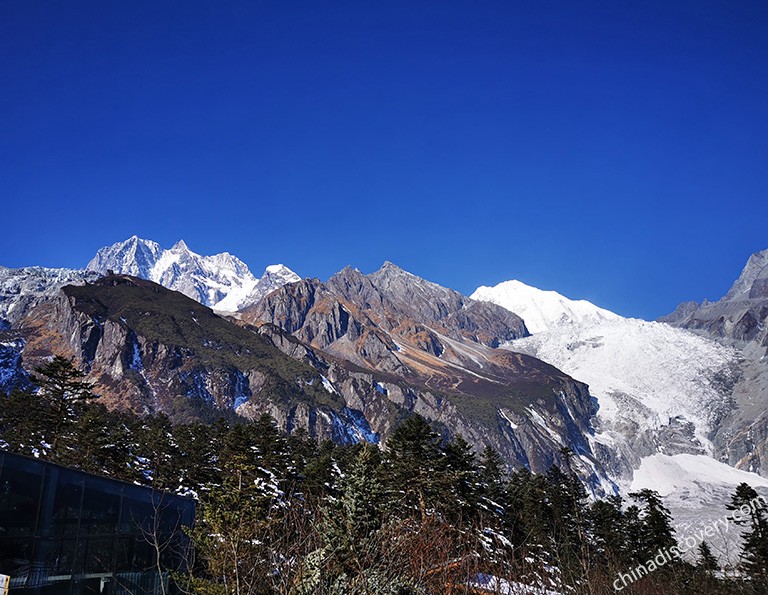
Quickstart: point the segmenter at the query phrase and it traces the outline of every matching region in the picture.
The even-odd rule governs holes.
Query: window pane
[[[113,565],[113,558],[114,538],[92,538],[81,544],[85,552],[83,573],[87,574],[109,572]]]
[[[125,496],[124,500],[120,526],[120,532],[127,534],[142,535],[153,530],[155,513],[153,506],[150,502],[141,500],[137,498]]]
[[[120,506],[120,494],[104,490],[102,485],[94,486],[88,481],[83,501],[81,534],[93,535],[110,535],[116,533],[118,526],[118,521]]]
[[[71,472],[61,470],[59,476],[53,503],[52,522],[52,529],[51,533],[55,536],[76,536],[78,529],[83,490],[81,478]]]
[[[0,533],[4,538],[33,535],[36,525],[42,482],[42,473],[35,473],[17,467],[8,463],[8,457],[0,475]]]

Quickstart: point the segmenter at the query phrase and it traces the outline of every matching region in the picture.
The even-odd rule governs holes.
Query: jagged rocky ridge
[[[552,463],[568,464],[558,451],[565,446],[575,449],[580,474],[596,482],[630,477],[642,458],[655,453],[709,453],[740,468],[761,472],[767,449],[765,326],[768,251],[754,255],[728,295],[713,304],[686,303],[665,321],[726,343],[722,348],[661,324],[625,319],[586,302],[577,302],[515,282],[503,283],[504,299],[494,299],[499,288],[482,288],[472,296],[505,306],[472,299],[410,274],[389,262],[370,276],[348,267],[322,283],[316,279],[301,279],[281,265],[270,266],[258,281],[241,261],[227,254],[201,258],[180,242],[169,251],[152,242],[134,237],[101,250],[85,272],[62,269],[0,269],[0,369],[0,388],[11,390],[26,383],[25,371],[50,353],[67,351],[85,364],[113,404],[141,411],[163,410],[175,415],[210,415],[211,408],[253,416],[268,410],[288,432],[301,426],[316,435],[340,440],[385,439],[393,422],[410,411],[417,411],[450,434],[460,430],[477,448],[490,443],[511,463],[543,471]],[[92,323],[84,337],[60,300],[72,290],[63,286],[93,283],[106,270],[126,271],[157,280],[226,311],[246,305],[229,320],[254,333],[314,371],[310,394],[288,406],[251,386],[252,362],[221,368],[203,363],[192,372],[177,362],[200,357],[198,346],[156,335],[145,359],[146,333],[133,328],[141,319],[104,322],[99,339]],[[520,313],[528,317],[537,333],[530,337]],[[189,316],[183,310],[170,316],[176,320]],[[664,390],[647,391],[652,380]],[[575,379],[590,382],[591,392]],[[303,383],[290,375],[290,385]]]
[[[101,276],[97,273],[80,270],[37,267],[12,268],[0,267],[0,329],[11,328],[21,321],[32,308],[53,298],[64,285],[80,285],[88,281],[93,281]]]
[[[738,278],[725,296],[715,302],[704,301],[700,304],[694,301],[683,302],[672,314],[660,318],[660,321],[687,329],[701,331],[725,343],[742,347],[748,345],[764,348],[763,355],[768,353],[768,289],[768,249],[752,255]]]
[[[609,484],[591,450],[590,439],[595,408],[587,387],[534,357],[497,348],[504,342],[529,335],[521,318],[498,305],[479,302],[411,274],[388,262],[378,271],[367,276],[349,266],[323,283],[313,278],[285,286],[239,314],[240,322],[281,331],[318,356],[344,363],[334,369],[351,371],[350,364],[372,376],[381,395],[446,426],[452,432],[459,431],[475,446],[492,445],[515,465],[526,465],[537,471],[544,471],[553,463],[568,464],[560,451],[567,446],[576,452],[574,467],[591,482]],[[328,375],[337,384],[344,380]]]
[[[27,366],[32,367],[54,354],[71,356],[96,384],[96,390],[108,405],[141,413],[164,412],[176,419],[215,419],[222,412],[236,412],[252,418],[268,411],[286,426],[302,427],[313,434],[342,442],[362,439],[373,434],[361,414],[347,410],[340,398],[325,389],[319,373],[311,367],[286,356],[261,336],[231,323],[190,298],[148,281],[124,275],[110,275],[83,286],[65,286],[54,299],[34,308],[17,329],[25,341],[23,357]]]
[[[295,273],[283,265],[270,265],[260,279],[256,279],[245,263],[227,252],[210,256],[203,256],[191,251],[182,239],[169,249],[164,249],[156,242],[133,236],[127,240],[100,249],[87,266],[87,270],[105,274],[112,272],[130,275],[153,281],[168,288],[178,291],[207,306],[223,311],[235,311],[256,302],[265,295],[286,283],[294,282],[300,279]]]
[[[411,287],[410,276],[389,264],[385,273],[370,276],[378,285],[364,283],[361,274],[348,269],[330,284],[358,301],[363,310],[379,299],[382,307],[378,326],[370,316],[363,317],[351,301],[332,303],[312,293],[311,301],[316,307],[300,315],[307,331],[316,323],[313,338],[347,335],[360,339],[362,366],[333,353],[279,327],[280,316],[255,326],[241,319],[236,325],[191,299],[153,283],[125,275],[111,275],[82,286],[65,286],[55,297],[34,307],[16,328],[24,342],[23,361],[29,369],[54,353],[71,356],[86,370],[109,405],[142,412],[163,411],[177,419],[210,418],[228,410],[251,418],[268,411],[287,432],[304,427],[311,435],[343,442],[384,440],[395,422],[412,411],[425,415],[448,436],[460,431],[475,446],[492,445],[514,466],[526,465],[542,473],[553,463],[570,464],[560,451],[566,445],[576,452],[573,469],[599,489],[611,485],[590,451],[589,438],[594,407],[586,386],[538,360],[491,347],[498,342],[527,332],[519,318],[498,307],[473,303],[457,293],[423,281]],[[274,307],[282,296],[288,312],[302,311],[293,303],[305,287],[322,285],[309,280],[288,286],[267,298]],[[424,316],[428,323],[420,326],[407,316]],[[347,317],[348,309],[356,312],[364,322]],[[386,355],[377,351],[383,343],[392,350]],[[409,297],[402,302],[393,298],[401,291]],[[386,363],[392,356],[401,363],[393,366]],[[422,339],[431,335],[440,347]]]
[[[728,415],[721,421],[714,439],[717,457],[733,466],[768,476],[768,249],[752,255],[739,276],[725,296],[714,302],[684,302],[671,314],[660,319],[668,324],[695,332],[738,350],[740,357],[740,375],[732,390],[732,405]]]

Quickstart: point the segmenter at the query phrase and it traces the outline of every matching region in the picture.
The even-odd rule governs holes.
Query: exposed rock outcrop
[[[277,346],[296,357],[325,362],[327,376],[347,402],[365,413],[373,430],[386,437],[392,413],[381,406],[382,401],[418,413],[444,428],[447,435],[459,432],[479,449],[488,444],[498,450],[512,466],[525,466],[543,473],[553,464],[571,465],[594,485],[610,486],[600,465],[595,460],[590,441],[595,405],[586,386],[533,357],[496,348],[502,343],[528,335],[523,321],[515,314],[495,304],[473,301],[454,291],[416,277],[388,262],[377,272],[367,276],[348,266],[324,283],[314,279],[285,286],[239,314],[240,323],[265,327]],[[571,462],[561,451],[567,448],[577,453]],[[301,352],[287,335],[306,347]]]
[[[732,408],[719,425],[714,441],[718,458],[736,467],[768,476],[768,249],[752,254],[743,270],[726,295],[716,302],[684,302],[671,314],[659,320],[711,337],[721,343],[739,349],[743,357],[740,367],[740,377],[733,387]]]

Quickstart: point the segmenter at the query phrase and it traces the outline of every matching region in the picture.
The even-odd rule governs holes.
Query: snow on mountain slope
[[[596,306],[585,300],[571,300],[554,291],[547,291],[532,287],[516,280],[510,280],[492,287],[480,286],[470,297],[475,300],[492,302],[514,312],[523,318],[529,331],[535,333],[570,324],[578,324],[590,320],[614,320],[620,317],[614,313]]]
[[[731,512],[726,508],[737,485],[746,483],[754,488],[763,497],[768,496],[768,480],[756,474],[737,469],[704,455],[680,454],[672,456],[657,454],[643,458],[632,480],[624,486],[626,492],[638,491],[645,488],[656,490],[664,499],[665,504],[672,514],[677,540],[688,550],[683,556],[688,559],[695,558],[696,546],[705,539],[721,562],[735,564],[739,559],[741,529],[727,518]]]
[[[287,267],[281,264],[267,266],[262,276],[251,290],[244,297],[239,294],[230,294],[216,305],[216,310],[231,312],[237,311],[256,303],[261,299],[273,291],[287,284],[296,282],[301,280],[301,277]]]
[[[151,280],[171,289],[181,292],[207,306],[224,311],[236,311],[254,302],[267,293],[286,283],[298,280],[299,276],[282,265],[273,265],[268,267],[261,279],[257,279],[242,261],[227,252],[211,256],[203,256],[191,251],[182,239],[166,251],[155,242],[133,236],[127,240],[100,249],[87,266],[88,270],[97,271],[103,274],[110,270]]]
[[[51,298],[65,285],[81,285],[88,281],[92,281],[100,276],[95,273],[79,270],[38,267],[10,268],[0,267],[0,328],[13,325],[21,320],[30,309]]]
[[[708,437],[727,400],[723,384],[738,362],[737,353],[712,341],[660,323],[618,317],[613,320],[591,321],[542,333],[513,342],[508,346],[514,350],[529,353],[559,368],[590,386],[590,393],[598,399],[600,407],[597,417],[609,427],[630,421],[652,431],[676,421],[694,423],[694,436],[707,452],[712,451]]]
[[[672,456],[659,454],[644,457],[630,484],[631,491],[649,488],[656,490],[662,496],[695,494],[700,500],[702,492],[711,492],[715,486],[721,486],[731,490],[741,483],[746,483],[756,488],[761,487],[768,488],[768,480],[756,474],[737,469],[704,455],[680,454]],[[689,499],[693,504],[696,499]]]
[[[543,292],[516,282],[508,282],[490,290],[474,292],[475,299],[490,299],[521,314],[528,327],[543,329],[531,336],[508,343],[504,347],[538,357],[590,386],[590,392],[598,401],[596,448],[602,449],[605,463],[617,479],[630,477],[642,458],[656,453],[676,454],[683,453],[711,454],[713,450],[710,439],[717,422],[729,406],[729,391],[738,373],[739,352],[692,333],[665,324],[625,318],[586,302],[574,302],[554,292]],[[533,325],[526,317],[526,312],[533,314]]]

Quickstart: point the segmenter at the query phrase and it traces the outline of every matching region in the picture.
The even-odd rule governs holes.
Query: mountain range
[[[716,303],[687,302],[661,321],[630,320],[585,301],[577,301],[512,280],[493,287],[480,287],[469,297],[418,277],[389,262],[370,275],[348,266],[326,281],[303,279],[282,265],[271,265],[258,280],[243,262],[227,253],[204,257],[191,251],[182,240],[168,250],[136,236],[100,250],[83,270],[0,268],[0,319],[3,325],[0,379],[6,390],[23,383],[25,372],[55,352],[73,357],[95,382],[106,403],[140,413],[163,411],[178,419],[211,419],[222,413],[252,417],[268,411],[288,433],[298,428],[341,442],[384,441],[392,427],[411,412],[419,412],[446,436],[460,432],[476,449],[492,445],[512,467],[526,466],[541,473],[554,463],[570,467],[599,494],[634,487],[649,467],[700,469],[703,461],[730,465],[736,473],[768,474],[767,346],[768,251],[754,254],[728,294]]]
[[[153,281],[170,289],[176,290],[201,303],[214,309],[224,311],[236,311],[256,302],[268,293],[284,284],[301,280],[297,274],[281,264],[267,266],[261,278],[257,279],[243,262],[236,257],[226,252],[210,256],[202,256],[191,251],[182,239],[167,251],[154,242],[133,236],[126,241],[102,248],[88,264],[86,270],[106,274],[110,271],[134,276]]]

